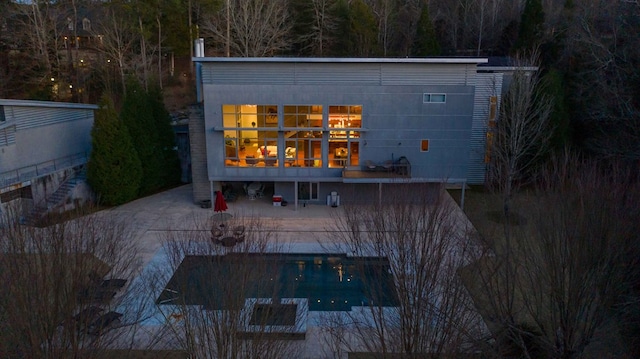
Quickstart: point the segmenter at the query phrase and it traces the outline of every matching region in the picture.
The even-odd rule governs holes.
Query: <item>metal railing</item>
[[[0,173],[0,188],[6,187],[18,183],[44,176],[61,170],[70,168],[87,163],[87,152],[82,152],[70,155],[32,165],[5,172]]]

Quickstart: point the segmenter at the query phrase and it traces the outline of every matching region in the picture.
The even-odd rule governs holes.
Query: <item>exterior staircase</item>
[[[47,197],[45,201],[43,201],[39,204],[34,205],[25,218],[23,222],[28,225],[37,225],[49,211],[65,201],[74,188],[80,183],[86,181],[86,166],[82,166],[80,170],[75,172],[75,176],[70,178],[62,183],[54,193]]]

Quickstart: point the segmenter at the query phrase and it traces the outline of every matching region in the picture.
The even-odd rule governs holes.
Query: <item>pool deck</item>
[[[191,185],[185,185],[103,211],[104,215],[112,215],[128,222],[135,234],[135,238],[140,248],[140,254],[144,263],[148,263],[162,246],[163,233],[182,230],[192,230],[197,227],[196,223],[204,223],[216,214],[212,208],[204,209],[193,202]],[[237,218],[257,216],[273,227],[279,241],[284,244],[291,252],[306,253],[325,252],[320,243],[328,239],[331,225],[340,209],[324,205],[309,204],[295,208],[292,204],[282,207],[274,207],[270,196],[251,200],[242,194],[233,202],[227,203],[228,208],[226,212]]]
[[[125,221],[130,225],[139,248],[139,253],[144,267],[153,267],[153,263],[164,258],[162,247],[164,238],[169,232],[182,231],[191,231],[200,228],[216,214],[212,208],[202,208],[192,201],[192,185],[184,185],[119,206],[98,212],[96,215],[114,216]],[[328,243],[336,216],[340,214],[340,207],[336,208],[324,205],[289,206],[279,207],[273,206],[270,196],[253,200],[241,195],[236,201],[228,203],[228,213],[237,218],[258,216],[263,221],[271,225],[279,241],[289,253],[324,253],[328,251],[321,243]],[[313,323],[318,321],[317,314],[310,315],[306,333],[306,338],[302,344],[302,358],[324,358],[322,330]],[[462,220],[467,221],[466,216],[460,211]],[[149,335],[152,331],[149,326]]]

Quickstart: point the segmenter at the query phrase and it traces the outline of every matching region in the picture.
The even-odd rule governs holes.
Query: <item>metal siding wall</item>
[[[16,128],[15,126],[11,126],[2,130],[0,130],[0,146],[5,146],[13,144],[15,144],[15,138]]]
[[[62,122],[84,120],[91,118],[93,110],[58,108],[26,107],[15,107],[11,107],[10,114],[10,118],[15,121],[17,127],[17,131],[33,128],[51,125]]]
[[[476,66],[467,64],[383,64],[382,67],[382,74],[381,85],[388,85],[469,85],[473,86],[475,83]]]
[[[202,63],[202,84],[294,84],[295,78],[295,73],[293,64],[279,64],[259,63],[255,64],[247,63]]]
[[[405,156],[411,161],[413,180],[465,179],[469,169],[471,126],[475,109],[473,102],[476,95],[476,66],[465,64],[292,64],[287,64],[289,68],[272,64],[251,64],[203,63],[203,79],[206,147],[200,150],[206,155],[209,179],[289,180],[311,178],[321,181],[341,180],[341,171],[333,169],[301,168],[296,170],[280,168],[243,168],[225,167],[218,146],[222,147],[222,132],[210,130],[221,126],[221,105],[225,103],[272,103],[280,105],[297,103],[330,105],[335,104],[363,104],[365,125],[370,131],[362,133],[360,153],[362,160],[383,161]],[[421,97],[424,92],[447,93],[447,104],[424,104]],[[427,154],[419,151],[420,139],[428,138],[433,146]]]
[[[280,85],[287,84],[309,85],[318,84],[381,85],[458,85],[475,86],[476,64],[391,64],[361,63],[276,63],[272,64],[268,63],[202,63],[202,78],[203,84],[259,84]]]
[[[296,84],[323,84],[327,85],[336,84],[361,85],[376,85],[380,84],[381,72],[380,64],[371,63],[355,64],[338,63],[320,64],[313,64],[303,63],[295,65],[296,79]]]
[[[503,73],[478,73],[474,103],[474,108],[470,146],[471,146],[468,175],[468,184],[483,184],[485,179],[486,169],[486,164],[484,163],[487,123],[489,108],[489,96],[498,96],[498,107],[499,107],[502,90]]]

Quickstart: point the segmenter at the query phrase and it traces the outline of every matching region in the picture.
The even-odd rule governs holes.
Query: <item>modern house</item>
[[[77,181],[78,176],[82,177],[82,168],[86,164],[91,146],[91,131],[94,119],[94,112],[98,107],[94,105],[67,103],[0,99],[0,212],[7,211],[11,203],[17,205],[25,217],[41,214],[58,206],[71,206],[74,199],[83,200],[90,192],[87,186],[77,186],[82,181]]]
[[[380,198],[386,185],[402,185],[410,189],[411,183],[480,183],[484,182],[486,129],[492,115],[495,119],[502,83],[502,73],[478,67],[488,61],[483,58],[223,58],[195,57],[199,103],[192,108],[190,128],[194,201],[210,200],[222,183],[257,182],[273,184],[274,193],[293,203],[324,203],[336,191],[343,201],[356,201],[363,198]]]

